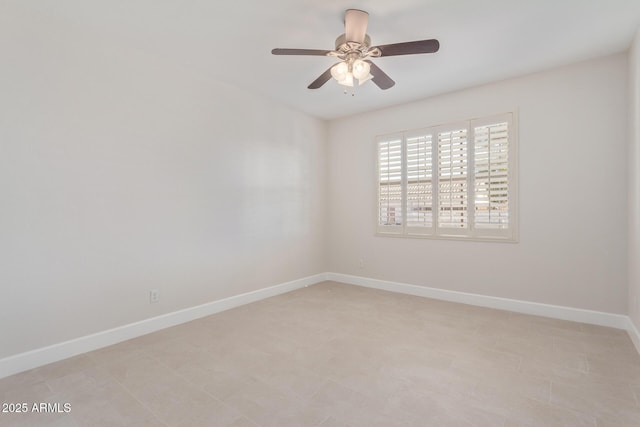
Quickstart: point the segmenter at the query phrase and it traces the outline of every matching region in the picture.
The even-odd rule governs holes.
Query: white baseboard
[[[628,318],[628,324],[626,329],[637,351],[640,353],[640,333],[631,319],[632,318]]]
[[[629,317],[624,315],[496,297],[440,289],[329,272],[306,277],[270,287],[234,296],[159,316],[75,339],[0,359],[0,378],[58,361],[63,359],[111,345],[163,329],[274,296],[329,280],[359,286],[448,301],[548,317],[622,329],[627,331],[636,348],[640,353],[640,333]]]
[[[326,272],[273,286],[200,305],[155,317],[75,339],[0,359],[0,379],[4,377],[51,363],[83,353],[91,351],[173,326],[264,299],[308,286],[327,280]]]
[[[334,273],[327,273],[327,279],[333,281],[394,292],[442,300],[467,304],[553,318],[616,328],[629,331],[630,320],[628,316],[589,310],[510,299],[427,287],[342,274]]]

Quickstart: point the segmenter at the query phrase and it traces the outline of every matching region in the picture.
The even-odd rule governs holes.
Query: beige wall
[[[334,272],[458,291],[623,314],[627,311],[626,239],[627,72],[626,54],[621,54],[595,60],[331,122],[329,128],[328,163],[330,167],[328,186],[330,204],[328,257],[329,269]],[[375,237],[375,154],[374,139],[376,135],[514,110],[519,113],[520,242],[516,244]],[[359,259],[364,260],[364,267],[359,269]]]
[[[640,32],[639,30],[629,52],[629,139],[629,169],[628,180],[629,184],[628,195],[629,202],[628,259],[629,294],[628,309],[629,314],[636,327],[640,330]]]
[[[325,271],[324,254],[325,123],[211,79],[193,74],[188,68],[153,57],[58,22],[18,17],[0,30],[3,66],[0,75],[0,358],[181,309]],[[149,289],[160,289],[160,303],[149,304]]]

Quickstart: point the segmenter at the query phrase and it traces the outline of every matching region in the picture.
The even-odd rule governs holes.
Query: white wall
[[[629,204],[628,257],[628,268],[629,290],[628,312],[637,329],[640,329],[640,208],[640,30],[636,35],[629,52],[629,148],[628,200]]]
[[[328,187],[330,204],[328,260],[330,271],[431,287],[616,313],[627,313],[626,235],[627,229],[626,183],[627,121],[627,62],[624,53],[546,72],[449,94],[405,105],[330,122],[328,157],[329,170]],[[375,135],[509,111],[515,108],[519,114],[520,243],[515,244],[375,237]],[[364,260],[364,268],[357,267],[360,257]],[[502,272],[496,273],[496,264]]]
[[[626,305],[640,294],[637,269],[638,221],[639,119],[638,40],[631,56],[630,69],[623,54],[331,122],[327,131],[325,123],[165,61],[73,27],[35,17],[2,17],[0,28],[0,181],[0,358],[225,297],[325,271],[357,275],[447,289],[618,313],[630,312],[640,327],[637,304]],[[520,243],[514,244],[375,237],[375,135],[507,111],[518,108],[520,124]],[[629,174],[635,184],[630,190],[632,220],[627,227],[627,71],[632,70],[633,155]],[[149,305],[148,290],[160,289],[161,302]],[[498,259],[506,272],[497,278],[491,267]],[[632,236],[629,247],[629,292],[627,288],[627,230]]]
[[[95,36],[89,31],[31,15],[1,18],[0,117],[0,358],[139,320],[325,271],[324,252],[325,123],[203,76],[196,76],[186,68]],[[149,304],[148,290],[160,289],[160,303]]]

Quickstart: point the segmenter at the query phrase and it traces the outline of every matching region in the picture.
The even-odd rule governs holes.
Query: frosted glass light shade
[[[345,86],[353,87],[354,85],[353,74],[349,73],[347,73],[344,79],[338,81],[339,84]]]
[[[345,62],[340,62],[332,67],[331,70],[331,74],[333,78],[339,82],[343,80],[347,77],[348,73],[348,64]]]
[[[353,76],[359,80],[366,80],[366,77],[370,75],[370,64],[358,58],[353,64]]]

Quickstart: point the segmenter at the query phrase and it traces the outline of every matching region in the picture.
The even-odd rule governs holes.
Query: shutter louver
[[[379,191],[378,224],[381,226],[389,226],[402,225],[402,138],[378,142],[378,173]]]
[[[422,136],[410,137],[406,139],[406,159],[407,191],[406,195],[407,203],[407,212],[406,225],[409,227],[419,227],[428,228],[433,227],[433,215],[432,211],[433,201],[433,189],[432,182],[433,174],[432,135],[424,135]]]
[[[474,224],[475,228],[494,229],[507,229],[509,225],[509,135],[508,123],[504,122],[474,128],[474,160],[475,167],[474,196]]]
[[[467,201],[468,203],[467,188],[468,169],[467,146],[467,129],[458,129],[458,130],[438,132],[438,228],[463,229],[468,228]]]

